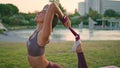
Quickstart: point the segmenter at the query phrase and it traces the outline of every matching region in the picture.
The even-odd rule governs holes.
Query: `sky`
[[[49,3],[49,0],[0,0],[0,3],[7,4],[5,3],[10,3],[16,5],[20,11],[21,12],[25,12],[25,13],[39,11],[43,9],[41,8],[45,7],[43,6]],[[78,4],[79,2],[83,2],[85,0],[60,0],[60,2],[62,5],[67,11],[67,12],[72,13],[74,13],[74,10],[77,9],[78,9]]]

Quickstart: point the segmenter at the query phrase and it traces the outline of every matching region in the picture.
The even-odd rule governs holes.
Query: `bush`
[[[4,32],[2,31],[4,30],[0,29],[0,34]]]

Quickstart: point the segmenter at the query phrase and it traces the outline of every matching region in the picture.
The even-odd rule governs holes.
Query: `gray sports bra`
[[[37,40],[37,36],[39,32],[40,31],[35,30],[35,31],[32,36],[33,36],[31,39],[31,36],[27,42],[27,45],[28,55],[33,56],[39,56],[43,55],[45,51],[45,47],[41,46],[38,45]]]

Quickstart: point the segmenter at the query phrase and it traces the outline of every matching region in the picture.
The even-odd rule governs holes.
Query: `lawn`
[[[119,67],[120,67],[120,40],[118,41],[82,41],[83,46],[82,46],[86,60],[88,64],[88,67],[91,68],[97,68],[110,65],[115,65]],[[12,43],[4,42],[0,42],[0,68],[30,68],[30,67],[27,61],[27,52],[25,43]],[[56,43],[51,43],[46,46],[46,56],[48,60],[61,64],[63,67],[64,68],[77,68],[77,58],[76,54],[71,51],[71,48],[73,44],[73,42],[54,42]]]

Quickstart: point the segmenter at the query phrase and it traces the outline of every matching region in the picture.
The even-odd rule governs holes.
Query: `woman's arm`
[[[46,46],[46,43],[49,39],[49,37],[52,31],[52,22],[54,15],[54,14],[58,14],[58,15],[61,20],[64,15],[57,5],[55,3],[51,3],[45,15],[43,26],[43,27],[40,33],[38,41],[39,44],[44,46],[45,44]]]

